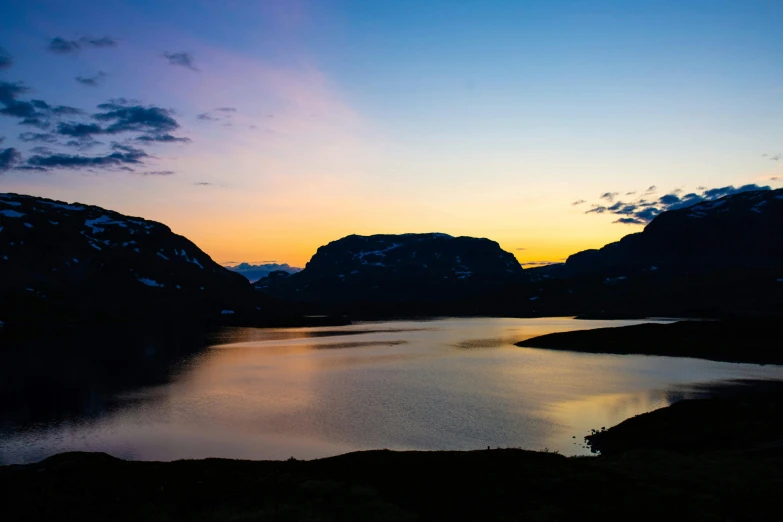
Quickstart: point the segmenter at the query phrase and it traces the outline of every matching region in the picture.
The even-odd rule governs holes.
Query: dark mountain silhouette
[[[718,269],[778,269],[783,267],[783,197],[783,189],[739,193],[712,201],[707,201],[685,208],[664,212],[651,221],[642,232],[629,235],[598,250],[588,250],[569,256],[563,268],[564,275],[603,273],[609,276],[628,275],[622,270],[634,272],[662,270],[697,272]]]
[[[562,264],[526,270],[531,283],[519,290],[524,295],[536,294],[536,314],[572,314],[596,317],[678,316],[683,317],[718,317],[760,315],[783,312],[783,219],[783,189],[746,192],[660,214],[639,233],[629,235],[598,250],[588,250],[572,255]]]
[[[289,275],[274,274],[257,282],[255,286],[266,294],[292,300],[332,303],[373,302],[402,302],[422,300],[440,301],[474,296],[522,278],[523,270],[513,255],[502,250],[496,242],[486,239],[467,237],[455,237],[438,233],[422,234],[380,235],[365,236],[350,235],[321,247],[301,272]]]
[[[165,225],[140,218],[126,216],[100,207],[14,194],[0,194],[0,320],[6,326],[40,324],[75,324],[99,321],[137,321],[168,323],[183,321],[202,324],[273,324],[290,322],[293,311],[254,291],[245,278],[220,266],[185,237],[175,234]]]

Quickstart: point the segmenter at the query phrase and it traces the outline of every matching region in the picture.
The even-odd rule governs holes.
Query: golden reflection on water
[[[58,423],[0,440],[0,461],[19,462],[67,450],[105,451],[130,458],[168,460],[180,458],[224,457],[266,459],[321,457],[359,449],[474,449],[492,446],[556,450],[566,454],[587,454],[581,439],[592,430],[615,425],[628,417],[667,405],[672,394],[688,393],[689,387],[739,378],[783,378],[782,367],[729,364],[691,359],[587,354],[514,347],[513,342],[550,332],[628,324],[633,321],[579,321],[568,318],[528,319],[497,319],[493,318],[369,323],[340,327],[293,329],[228,329],[216,336],[213,345],[181,368],[171,383],[124,394],[125,406],[102,417],[78,424]]]

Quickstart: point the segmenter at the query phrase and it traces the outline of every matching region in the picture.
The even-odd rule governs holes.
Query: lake
[[[576,353],[514,347],[513,343],[544,333],[640,323],[644,321],[601,321],[564,318],[463,318],[425,321],[370,322],[341,327],[286,329],[229,328],[211,336],[204,347],[163,359],[152,371],[149,361],[159,360],[165,346],[145,346],[139,353],[143,366],[122,361],[94,367],[78,362],[15,368],[4,384],[0,425],[0,464],[32,462],[63,451],[103,451],[121,458],[151,460],[216,457],[252,459],[318,458],[362,449],[484,449],[488,446],[557,451],[569,455],[590,454],[582,439],[592,429],[608,428],[633,415],[657,409],[679,399],[700,396],[712,386],[740,379],[783,379],[783,367],[727,363],[681,358]],[[119,339],[101,338],[100,349],[109,354]]]

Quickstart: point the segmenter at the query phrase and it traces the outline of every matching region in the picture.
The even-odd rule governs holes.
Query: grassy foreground
[[[356,521],[433,520],[781,520],[780,493],[783,489],[783,459],[779,455],[758,458],[725,453],[691,455],[668,451],[630,451],[619,457],[569,458],[554,454],[509,449],[465,452],[414,452],[366,451],[313,461],[258,462],[211,459],[165,463],[124,461],[99,453],[70,453],[58,455],[33,465],[0,467],[0,520],[106,520]]]

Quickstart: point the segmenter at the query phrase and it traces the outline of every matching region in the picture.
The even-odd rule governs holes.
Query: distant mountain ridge
[[[377,235],[367,236],[351,235],[321,246],[301,272],[287,276],[280,274],[258,281],[255,286],[264,293],[285,299],[329,302],[370,301],[375,302],[417,300],[424,299],[439,300],[472,295],[519,279],[524,271],[513,254],[502,250],[497,243],[488,239],[467,237],[455,237],[440,233],[419,234]]]
[[[285,263],[281,264],[274,263],[252,264],[244,262],[233,266],[227,265],[224,267],[243,276],[251,282],[255,282],[267,276],[273,272],[280,271],[288,273],[296,273],[303,269],[296,267],[292,267]]]

